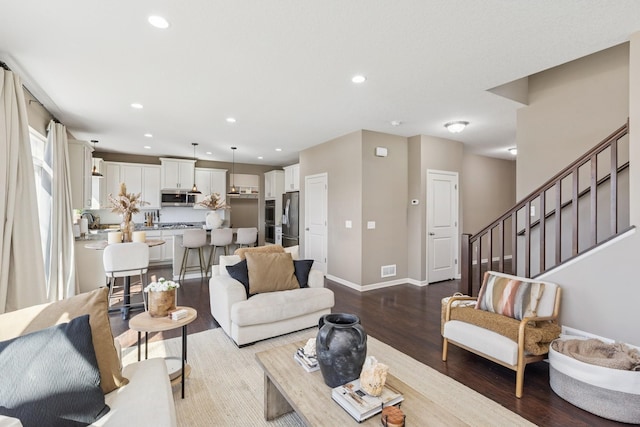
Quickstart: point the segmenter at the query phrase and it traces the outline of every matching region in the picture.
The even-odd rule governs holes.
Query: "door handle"
[[[305,228],[306,231],[310,231],[309,230],[308,226],[307,228]]]
[[[435,233],[431,232],[429,232],[430,237],[431,236],[435,235]]]

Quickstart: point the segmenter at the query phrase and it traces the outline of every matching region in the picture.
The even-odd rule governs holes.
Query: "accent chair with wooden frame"
[[[559,336],[561,327],[557,324],[562,289],[556,284],[489,271],[485,274],[479,297],[459,296],[452,296],[444,307],[443,328],[443,344],[442,361],[447,361],[449,343],[453,344],[510,369],[516,371],[516,397],[523,397],[524,371],[527,364],[543,360],[548,352],[550,342]],[[473,307],[458,307],[456,301],[479,300],[486,301]],[[498,290],[490,285],[497,281],[502,281],[502,287]],[[517,307],[519,303],[527,304],[527,311]],[[537,289],[537,297],[528,297],[534,293],[533,289]],[[525,285],[518,294],[518,286]],[[511,305],[505,302],[511,297]],[[515,310],[513,302],[516,293]]]

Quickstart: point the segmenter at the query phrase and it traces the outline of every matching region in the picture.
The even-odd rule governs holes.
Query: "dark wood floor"
[[[367,333],[446,375],[468,386],[540,426],[611,426],[623,424],[604,419],[582,410],[561,399],[550,389],[548,379],[548,365],[545,361],[528,365],[525,372],[524,396],[520,399],[515,397],[515,372],[450,345],[448,363],[441,361],[440,311],[441,299],[458,291],[459,282],[455,281],[444,282],[423,287],[401,285],[362,293],[327,280],[327,287],[334,291],[336,304],[332,312],[344,312],[358,314]],[[188,327],[190,334],[219,326],[210,313],[207,280],[193,279],[184,281],[179,291],[179,304],[191,306],[198,310],[198,319]],[[134,345],[137,335],[128,330],[128,323],[117,313],[112,313],[111,320],[114,336],[122,336],[125,346]],[[156,334],[150,339],[155,340],[178,336],[179,330]],[[154,269],[153,274],[170,276],[170,271],[165,269]]]

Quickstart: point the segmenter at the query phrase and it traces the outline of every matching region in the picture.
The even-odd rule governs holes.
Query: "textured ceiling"
[[[624,42],[640,27],[640,1],[634,0],[395,0],[271,0],[191,0],[187,2],[148,0],[13,0],[0,2],[0,58],[21,75],[28,89],[79,139],[99,140],[99,150],[163,156],[193,157],[192,141],[199,143],[196,154],[199,159],[230,161],[232,146],[237,146],[236,162],[281,165],[295,163],[298,151],[362,128],[405,136],[423,134],[459,140],[476,153],[505,158],[506,148],[515,145],[515,117],[520,104],[487,91],[492,88]],[[442,125],[449,120],[465,120],[472,123],[462,134],[451,135]],[[154,13],[166,17],[171,25],[166,31],[152,28],[146,18]],[[368,77],[364,84],[354,85],[350,78],[359,73]],[[132,110],[131,102],[143,103],[143,110]],[[234,125],[224,121],[229,115],[238,119]],[[393,127],[390,122],[396,120],[403,124]]]

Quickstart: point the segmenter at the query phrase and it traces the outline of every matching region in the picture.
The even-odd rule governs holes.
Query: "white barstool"
[[[208,263],[209,269],[212,265],[212,260],[215,264],[215,253],[218,248],[224,248],[224,255],[227,255],[228,251],[228,247],[233,241],[233,230],[230,228],[222,228],[218,229],[211,229],[211,239],[210,244],[212,246]]]
[[[184,248],[184,252],[182,260],[181,269],[179,277],[182,281],[187,270],[197,268],[196,266],[188,267],[188,257],[190,250],[197,249],[199,257],[199,267],[202,277],[206,270],[203,252],[203,248],[207,245],[206,230],[202,229],[188,229],[184,231],[182,246]]]
[[[108,281],[109,291],[108,300],[110,305],[117,278],[124,278],[123,282],[123,300],[122,298],[123,317],[126,316],[128,309],[134,307],[143,307],[144,303],[131,304],[131,285],[130,276],[136,275],[140,275],[141,295],[144,291],[144,284],[143,275],[146,275],[149,264],[149,248],[146,243],[138,242],[131,242],[129,243],[120,243],[107,245],[103,253],[103,262],[104,268]]]
[[[254,246],[257,241],[257,235],[258,231],[256,227],[251,227],[249,228],[238,228],[237,235],[235,243],[238,247],[247,246]]]

